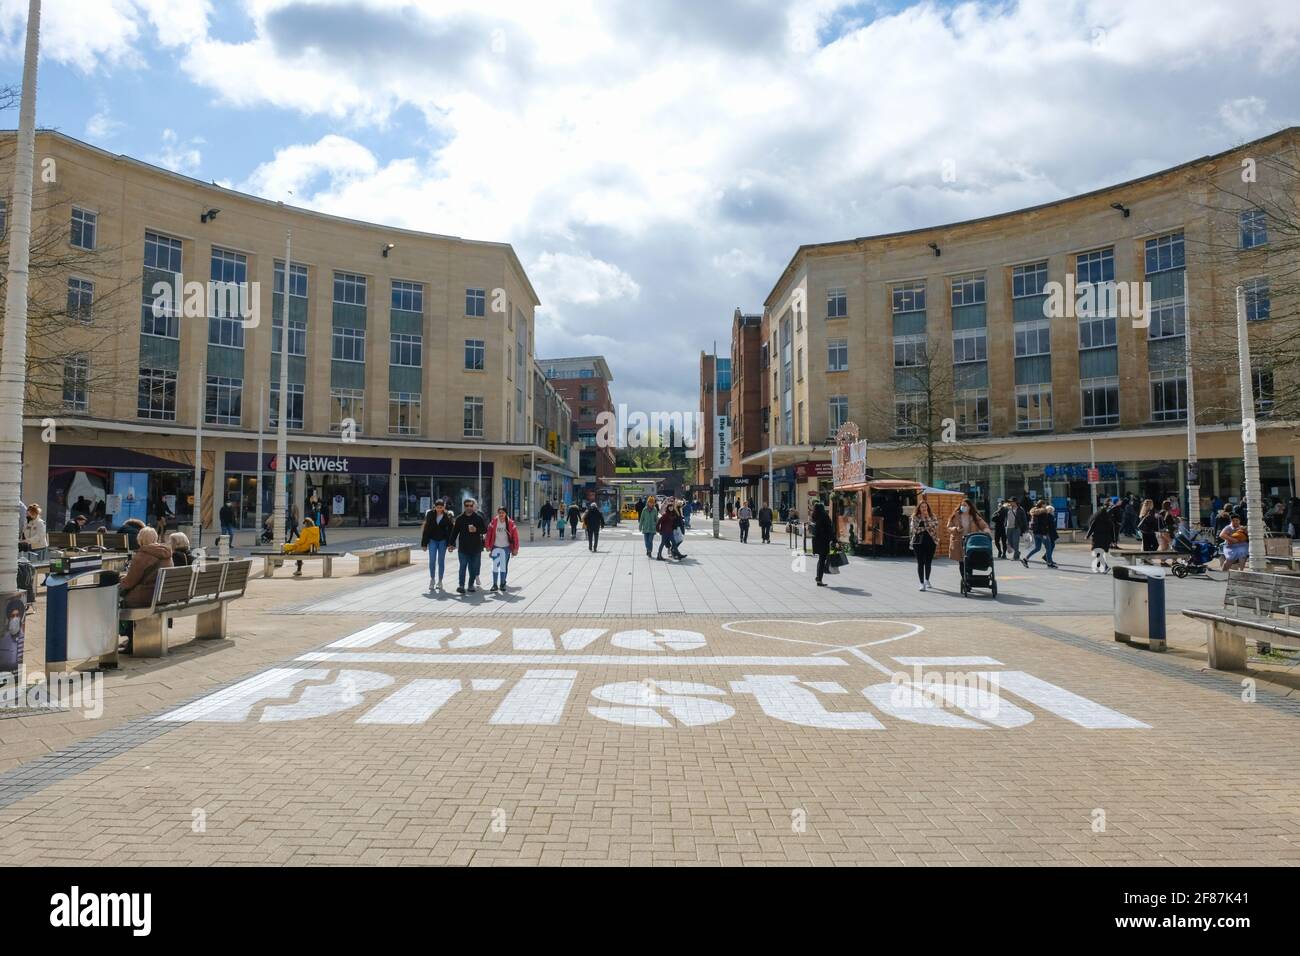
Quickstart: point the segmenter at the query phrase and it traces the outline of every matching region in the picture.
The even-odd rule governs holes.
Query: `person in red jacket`
[[[493,592],[506,590],[506,578],[510,558],[519,553],[519,537],[516,525],[510,518],[505,507],[500,507],[489,526],[485,539],[485,546],[488,550],[492,562]]]
[[[676,529],[678,518],[674,508],[669,504],[658,520],[657,527],[661,537],[656,560],[663,560],[663,553],[664,547],[668,547],[672,557],[678,559],[682,557],[674,540],[674,533]]]

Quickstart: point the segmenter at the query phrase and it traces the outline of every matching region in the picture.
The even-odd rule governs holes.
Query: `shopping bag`
[[[682,544],[684,540],[684,532],[680,529],[675,529],[672,536],[674,543],[678,545]]]
[[[839,574],[840,572],[839,567],[833,560],[829,562],[825,573],[832,574]]]
[[[849,562],[847,553],[843,551],[837,551],[832,554],[832,563],[837,567],[841,567],[846,566]]]

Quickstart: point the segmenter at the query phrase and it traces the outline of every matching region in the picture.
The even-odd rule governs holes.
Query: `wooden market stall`
[[[889,479],[875,479],[864,482],[860,488],[854,489],[859,496],[857,538],[861,548],[869,555],[905,554],[910,551],[909,538],[910,520],[918,500],[924,496],[943,530],[965,496],[961,491],[932,488],[913,481]],[[940,548],[940,554],[946,553],[946,548]]]

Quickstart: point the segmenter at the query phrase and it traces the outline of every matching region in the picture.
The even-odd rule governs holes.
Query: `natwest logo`
[[[329,458],[321,456],[311,455],[307,456],[287,455],[288,471],[348,473],[349,469],[349,460],[345,458]],[[273,456],[270,462],[270,470],[278,470],[278,456]]]

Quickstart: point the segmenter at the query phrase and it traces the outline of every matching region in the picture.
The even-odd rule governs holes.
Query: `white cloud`
[[[623,299],[633,300],[639,297],[641,290],[637,282],[618,266],[587,254],[554,253],[546,252],[537,257],[526,269],[536,288],[545,292],[545,302],[556,305],[569,304],[588,306]]]
[[[205,141],[198,137],[182,140],[172,129],[163,129],[161,137],[161,148],[159,152],[150,157],[151,161],[172,171],[191,175],[199,170],[202,158],[200,147]]]
[[[110,111],[107,107],[103,107],[88,119],[85,128],[85,137],[94,144],[100,144],[104,141],[112,138],[123,126],[122,122],[113,118]]]

